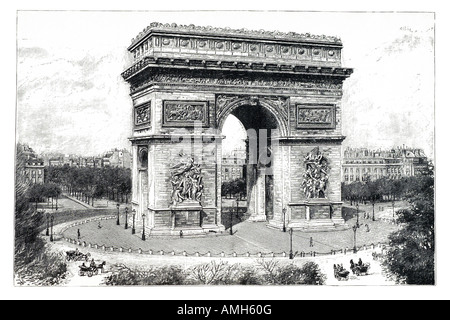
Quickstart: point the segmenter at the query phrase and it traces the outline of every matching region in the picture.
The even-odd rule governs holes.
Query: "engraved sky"
[[[131,103],[128,86],[119,74],[132,64],[126,49],[135,36],[153,21],[221,27],[274,30],[341,37],[344,46],[342,65],[354,69],[354,73],[344,83],[343,108],[342,112],[343,134],[347,137],[342,146],[381,148],[389,148],[404,144],[411,147],[423,148],[429,157],[434,153],[434,18],[431,13],[366,13],[280,12],[84,12],[77,11],[47,12],[22,12],[18,13],[17,47],[17,81],[16,140],[28,144],[38,152],[57,152],[96,155],[114,147],[130,148],[129,138],[131,130]],[[236,131],[236,121],[231,121],[223,133],[233,136]]]

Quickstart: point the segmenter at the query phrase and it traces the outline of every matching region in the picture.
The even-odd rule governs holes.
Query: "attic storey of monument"
[[[133,164],[133,205],[139,219],[144,212],[149,218],[145,220],[150,235],[188,233],[203,234],[210,231],[219,232],[225,230],[221,220],[221,189],[222,129],[225,119],[231,114],[237,117],[247,130],[269,130],[277,133],[267,135],[268,144],[262,143],[260,134],[254,134],[260,155],[262,144],[270,156],[270,164],[262,164],[261,158],[246,163],[247,205],[250,220],[265,221],[269,227],[281,229],[284,221],[292,228],[302,230],[325,230],[345,227],[341,212],[340,178],[342,133],[341,120],[342,82],[351,75],[352,69],[341,67],[342,44],[339,38],[306,34],[240,30],[153,23],[134,39],[128,49],[133,57],[133,63],[121,76],[130,84],[133,124],[131,139],[135,159],[146,159],[144,165],[140,160]],[[188,168],[182,174],[174,176],[174,168]],[[179,143],[179,130],[183,130],[183,140],[197,143]],[[137,157],[143,149],[147,157]]]

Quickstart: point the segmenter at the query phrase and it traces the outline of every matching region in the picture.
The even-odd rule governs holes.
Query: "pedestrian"
[[[98,225],[98,229],[101,229],[102,227],[101,223],[100,222],[99,220]]]
[[[369,225],[367,224],[365,224],[366,230],[366,232],[369,232],[370,230]]]
[[[184,237],[183,236],[183,232],[184,231],[180,230],[180,238]]]
[[[79,228],[77,231],[77,237],[79,241],[81,237],[80,230]]]
[[[311,236],[310,239],[309,246],[312,247],[314,246],[313,242],[313,238]]]

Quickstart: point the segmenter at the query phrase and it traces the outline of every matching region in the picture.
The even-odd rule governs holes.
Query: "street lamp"
[[[392,209],[393,212],[393,216],[392,214],[393,220],[393,224],[395,221],[395,215],[394,206],[395,202],[393,199],[392,204],[393,211]]]
[[[133,221],[132,234],[135,234],[135,219],[136,211],[134,208],[132,211]]]
[[[52,213],[51,218],[50,223],[51,221],[50,228],[51,228],[50,235],[50,240],[52,243],[54,239],[53,238],[53,225],[54,217]]]
[[[290,248],[289,259],[293,259],[293,255],[292,242],[293,229],[291,228],[289,229],[290,239]]]
[[[45,209],[43,212],[43,215],[44,213],[46,217],[47,225],[46,232],[46,236],[49,236],[49,224],[50,220],[49,222],[50,217],[49,217],[50,215],[47,211],[46,215],[45,213]]]
[[[116,204],[117,210],[117,219],[116,224],[119,225],[120,225],[119,218],[119,210],[120,204],[118,203]]]
[[[286,232],[286,213],[287,209],[285,208],[282,209],[283,217],[283,232]]]
[[[125,210],[125,216],[126,214],[125,223],[125,227],[123,228],[128,229],[128,217],[127,219],[128,215],[128,207],[126,207]]]
[[[355,253],[357,252],[356,243],[356,232],[358,228],[357,224],[356,226],[355,224],[352,228],[354,233],[354,243],[353,252]]]
[[[356,205],[357,213],[356,217],[357,215],[357,220],[356,224],[358,228],[359,226],[359,205],[358,202]]]
[[[372,203],[373,209],[372,221],[375,221],[375,210],[374,209],[375,203],[374,202]]]
[[[233,211],[231,207],[230,214],[230,235],[233,235],[233,229],[232,231],[233,223]]]
[[[142,213],[142,221],[143,227],[142,236],[142,240],[146,241],[144,240],[146,240],[145,233],[145,220],[144,220],[146,215],[144,214],[146,213]]]

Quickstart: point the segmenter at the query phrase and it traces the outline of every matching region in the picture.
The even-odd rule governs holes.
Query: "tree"
[[[405,197],[410,204],[410,209],[398,210],[398,221],[402,226],[400,230],[389,235],[389,249],[383,264],[397,281],[409,284],[434,284],[435,280],[434,273],[434,255],[435,251],[434,232],[434,174],[427,174],[410,180],[410,187]]]

